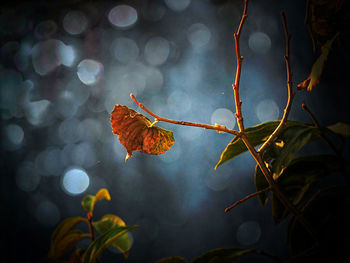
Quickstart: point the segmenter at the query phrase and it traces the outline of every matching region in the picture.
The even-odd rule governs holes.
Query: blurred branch
[[[316,51],[316,43],[314,35],[312,31],[311,25],[310,22],[310,16],[309,12],[310,6],[310,1],[308,0],[306,2],[306,6],[305,15],[304,24],[305,24],[310,35],[312,42],[313,51],[314,55]]]
[[[236,135],[236,136],[240,136],[241,134],[240,132],[233,130],[229,129],[222,125],[212,125],[197,123],[188,122],[182,121],[178,121],[164,118],[160,117],[149,110],[145,107],[142,103],[138,102],[134,95],[131,92],[130,96],[133,101],[142,109],[148,113],[155,118],[155,122],[152,125],[157,122],[162,121],[179,125],[198,127],[206,129],[216,130],[218,132],[224,132]]]
[[[92,220],[93,216],[92,212],[88,212],[87,217],[87,221],[89,229],[90,235],[91,242],[92,240],[93,242],[95,238],[94,233],[94,229],[92,225]]]
[[[232,205],[226,208],[225,211],[226,212],[228,212],[235,207],[240,204],[255,196],[266,192],[271,190],[271,186],[270,186],[266,188],[248,195],[242,199],[238,201],[237,201]]]
[[[281,16],[284,30],[285,34],[286,46],[286,52],[284,57],[286,64],[287,77],[288,99],[284,112],[283,116],[279,124],[276,128],[275,130],[265,142],[259,149],[258,151],[261,156],[267,148],[269,146],[282,130],[284,127],[288,118],[289,113],[291,109],[293,99],[295,94],[292,90],[292,74],[290,64],[290,49],[289,51],[290,41],[291,36],[289,33],[287,28],[286,19],[284,12],[281,12]]]

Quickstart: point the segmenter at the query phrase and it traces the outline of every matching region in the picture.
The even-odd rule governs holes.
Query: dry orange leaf
[[[113,133],[118,135],[118,138],[120,142],[127,150],[125,161],[132,156],[132,152],[139,150],[148,154],[160,155],[170,149],[174,143],[173,132],[156,126],[153,126],[150,120],[145,116],[123,105],[116,104],[111,114],[111,118],[110,120],[112,125]]]

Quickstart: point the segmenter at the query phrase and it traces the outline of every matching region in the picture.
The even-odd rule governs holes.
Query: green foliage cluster
[[[111,200],[110,195],[107,189],[101,189],[95,196],[91,195],[88,195],[83,198],[81,204],[87,214],[86,218],[80,216],[67,218],[59,224],[52,234],[49,252],[46,258],[41,261],[43,263],[92,263],[97,262],[98,258],[104,250],[105,250],[110,246],[117,248],[127,259],[131,244],[128,232],[139,226],[136,225],[130,226],[126,226],[125,222],[119,217],[113,214],[107,214],[97,221],[92,221],[95,204],[102,199]],[[80,248],[76,248],[77,244],[84,238],[90,239],[91,242],[87,249]],[[85,233],[81,230],[73,227],[82,222],[88,223],[90,233]],[[95,229],[100,235],[95,239],[94,235]]]

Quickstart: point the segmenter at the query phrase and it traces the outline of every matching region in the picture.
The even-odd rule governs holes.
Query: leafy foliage
[[[111,214],[106,214],[98,221],[92,221],[93,212],[96,202],[103,199],[112,200],[107,189],[101,189],[95,196],[91,195],[85,196],[81,202],[82,206],[87,213],[87,218],[79,217],[81,216],[68,218],[61,222],[56,228],[52,234],[50,248],[48,255],[42,262],[48,262],[91,263],[96,262],[97,257],[109,246],[113,246],[122,252],[125,258],[127,258],[130,247],[130,240],[128,232],[139,226],[126,226],[125,222],[118,216]],[[82,238],[90,238],[92,242],[87,249],[77,248],[69,257],[68,261],[66,260],[66,256],[77,244]],[[89,225],[90,233],[85,233],[79,229],[73,229],[79,222],[84,222]],[[94,240],[92,230],[96,229],[101,235]]]
[[[116,104],[111,114],[111,122],[113,130],[113,133],[118,135],[118,138],[121,144],[126,148],[127,152],[126,160],[132,156],[132,152],[139,150],[148,154],[160,155],[170,149],[174,142],[173,132],[152,125],[151,121],[143,115],[125,106]]]

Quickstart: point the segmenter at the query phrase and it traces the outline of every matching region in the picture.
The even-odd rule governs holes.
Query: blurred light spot
[[[243,223],[238,227],[237,234],[237,239],[240,244],[245,245],[251,245],[255,243],[260,239],[261,233],[261,229],[258,223],[254,221],[248,221]]]
[[[135,72],[130,72],[124,75],[123,75],[118,86],[118,83],[117,86],[118,87],[123,91],[128,92],[128,97],[131,91],[132,92],[136,95],[141,94],[143,91],[146,85],[146,81],[144,76]]]
[[[236,122],[234,114],[229,109],[223,108],[218,108],[220,109],[216,109],[211,116],[211,122],[214,126],[215,123],[226,126],[226,128],[231,129],[233,129],[235,125]]]
[[[36,209],[35,214],[37,220],[45,227],[52,227],[56,225],[59,222],[60,218],[60,212],[57,206],[52,202],[47,200],[42,200],[39,204]]]
[[[59,135],[61,140],[66,143],[74,143],[80,140],[80,139],[82,135],[81,126],[79,125],[80,121],[75,118],[70,118],[72,119],[67,119],[63,121],[60,125],[58,129]]]
[[[38,154],[35,160],[35,165],[38,172],[42,175],[56,175],[54,176],[60,175],[63,169],[63,166],[61,160],[61,152],[59,148],[53,147],[49,147],[43,151]]]
[[[77,195],[82,193],[88,188],[90,181],[89,177],[85,171],[81,169],[77,168],[74,168],[69,170],[64,174],[62,182],[62,185],[66,193],[73,195]]]
[[[191,1],[192,0],[164,0],[166,5],[171,9],[174,11],[182,11],[188,7]]]
[[[68,67],[72,66],[74,62],[76,57],[75,52],[73,48],[73,47],[63,44],[65,45],[60,45],[59,50],[58,48],[58,53],[61,64],[62,64]]]
[[[14,57],[14,62],[17,69],[22,72],[26,71],[27,68],[29,63],[29,58],[31,54],[32,47],[27,43],[22,43],[20,48]]]
[[[215,191],[221,191],[228,187],[229,186],[228,182],[229,180],[231,175],[227,173],[211,172],[205,177],[204,181],[208,188],[209,188]]]
[[[96,157],[95,152],[93,147],[90,143],[86,142],[82,142],[75,146],[71,154],[72,163],[75,165],[86,168],[89,168],[96,164]]]
[[[78,109],[79,105],[76,103],[75,98],[73,92],[65,90],[63,90],[59,95],[55,103],[55,109],[59,116],[64,119],[73,117],[76,113]]]
[[[139,49],[137,45],[134,40],[128,38],[123,37],[119,38],[118,38],[114,41],[113,42],[111,47],[113,56],[120,62],[124,64],[127,64],[136,60],[139,54]]]
[[[161,160],[166,163],[172,163],[177,160],[181,156],[182,150],[180,144],[176,144],[176,143],[171,147],[172,148],[163,154],[159,155]]]
[[[149,91],[157,91],[157,92],[161,90],[163,86],[164,80],[162,72],[159,69],[151,67],[147,67],[145,75],[146,75],[146,90]]]
[[[29,123],[35,126],[43,124],[50,117],[48,113],[49,107],[51,104],[51,102],[47,100],[41,100],[39,101],[29,102],[24,105],[25,113],[25,115]]]
[[[269,51],[269,50],[271,46],[271,41],[270,37],[266,34],[262,32],[253,32],[249,37],[249,39],[248,44],[250,49],[257,53],[263,54]]]
[[[200,138],[201,140],[201,136],[203,133],[203,129],[201,128],[193,127],[186,129],[186,127],[181,128],[183,129],[179,129],[180,136],[185,139],[189,141],[197,141],[199,144]]]
[[[187,32],[187,37],[189,41],[194,48],[200,48],[208,44],[211,38],[211,34],[210,30],[203,24],[197,23],[190,26]]]
[[[21,144],[24,138],[24,133],[23,128],[18,125],[14,124],[10,124],[5,127],[6,133],[6,135],[10,143],[17,145]]]
[[[24,162],[19,165],[17,170],[16,173],[16,183],[18,187],[22,190],[26,192],[30,192],[35,190],[38,186],[40,181],[40,177],[36,171],[34,164],[30,162]]]
[[[164,15],[166,11],[165,7],[162,5],[155,3],[151,3],[147,4],[147,7],[142,9],[143,17],[147,20],[153,21],[157,21],[161,20]]]
[[[168,97],[167,102],[169,109],[170,112],[178,116],[180,116],[186,114],[191,108],[191,100],[189,96],[185,92],[181,91],[173,91]]]
[[[108,17],[110,23],[117,27],[124,28],[128,28],[135,24],[138,18],[137,12],[133,7],[126,5],[119,5],[110,10]]]
[[[42,76],[48,74],[54,70],[64,62],[65,64],[69,64],[71,57],[71,51],[68,51],[68,57],[64,57],[65,52],[63,52],[67,47],[62,41],[53,39],[48,40],[36,43],[32,50],[32,61],[34,69],[38,74]]]
[[[85,59],[78,64],[78,69],[77,73],[79,78],[82,82],[83,83],[87,85],[91,85],[95,84],[99,81],[102,76],[103,72],[103,66],[101,63],[94,60],[89,59]]]
[[[148,63],[155,66],[158,66],[164,63],[167,59],[169,55],[170,50],[170,46],[168,41],[165,39],[161,37],[154,37],[150,39],[149,39],[145,46],[144,53],[145,58]]]
[[[66,32],[72,35],[78,35],[82,33],[86,30],[88,23],[86,16],[82,12],[78,11],[71,11],[67,13],[63,19],[63,27]]]
[[[55,22],[52,20],[46,20],[48,21],[43,21],[38,24],[35,28],[34,32],[37,38],[41,40],[50,38],[51,37],[55,34],[57,30],[57,26]]]
[[[266,100],[260,101],[256,107],[256,112],[258,119],[262,122],[277,120],[279,116],[279,108],[275,101],[270,99],[268,99]]]
[[[83,139],[85,139],[87,141],[92,141],[90,142],[96,141],[102,139],[101,137],[103,132],[102,130],[102,126],[98,119],[91,118],[87,118],[80,122],[81,130],[83,134]]]

